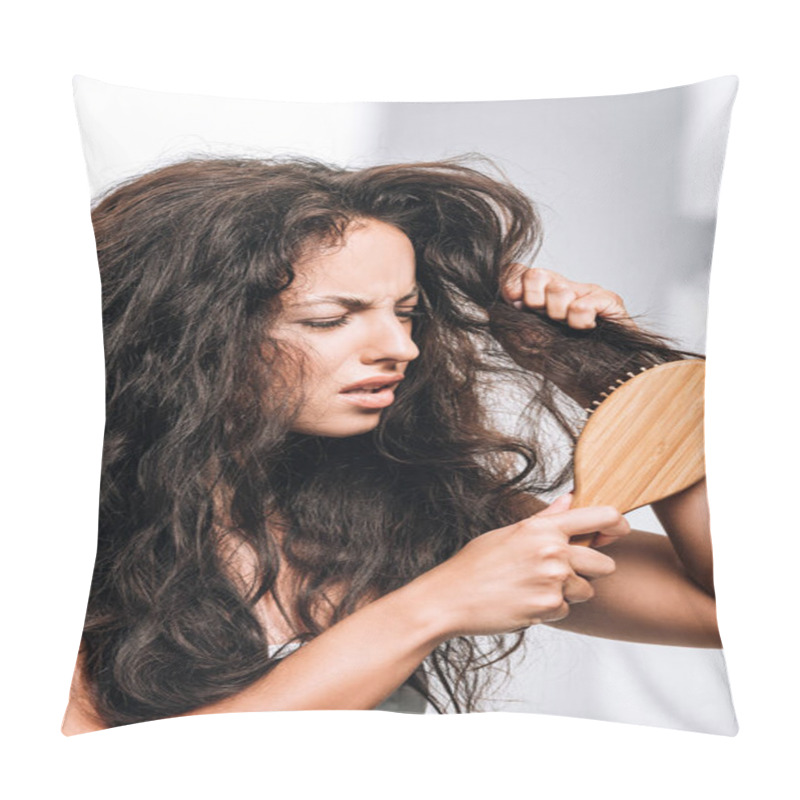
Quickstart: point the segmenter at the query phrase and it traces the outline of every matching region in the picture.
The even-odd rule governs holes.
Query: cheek
[[[317,337],[303,337],[303,341],[297,343],[303,353],[306,366],[306,373],[310,381],[316,384],[334,380],[349,360],[355,357],[355,353],[347,337],[343,335],[325,334]],[[339,376],[339,379],[346,379],[347,376]]]

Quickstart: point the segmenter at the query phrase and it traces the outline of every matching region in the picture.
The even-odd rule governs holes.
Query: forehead
[[[295,264],[296,278],[288,292],[297,297],[304,295],[325,295],[340,292],[356,293],[367,296],[394,294],[399,288],[404,295],[415,282],[415,259],[413,245],[406,235],[396,227],[376,220],[357,220],[348,227],[343,242],[334,246],[322,246],[310,250]]]

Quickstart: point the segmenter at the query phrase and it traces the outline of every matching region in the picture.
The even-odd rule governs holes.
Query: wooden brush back
[[[579,437],[574,454],[575,485],[572,508],[594,505],[611,505],[623,513],[679,492],[701,479],[705,474],[703,423],[705,363],[702,359],[688,359],[658,365],[640,373],[615,389],[592,413]]]

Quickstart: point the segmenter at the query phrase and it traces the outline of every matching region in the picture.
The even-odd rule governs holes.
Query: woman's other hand
[[[523,264],[513,263],[510,267],[503,282],[502,295],[510,304],[519,309],[543,310],[551,319],[565,321],[570,327],[578,329],[594,329],[598,316],[635,327],[620,296],[597,285],[571,281],[556,272],[540,268],[526,268]]]
[[[612,574],[616,566],[611,558],[594,549],[570,544],[570,537],[600,531],[599,543],[607,544],[630,532],[630,525],[613,507],[599,506],[570,510],[571,495],[565,495],[539,513],[506,527],[488,532],[471,541],[451,558],[420,576],[407,587],[416,588],[419,601],[441,621],[443,638],[465,635],[486,635],[511,632],[544,622],[552,622],[565,618],[569,613],[569,605],[589,600],[595,595],[590,580]]]

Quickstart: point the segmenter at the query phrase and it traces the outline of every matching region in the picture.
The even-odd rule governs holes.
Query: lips
[[[378,376],[366,379],[356,383],[346,386],[340,390],[340,394],[359,393],[377,393],[386,389],[392,389],[405,377],[401,375],[392,375],[390,376]]]
[[[351,405],[366,411],[375,411],[391,405],[394,401],[394,388],[404,378],[401,374],[391,376],[376,376],[345,387],[339,393],[342,400]]]

